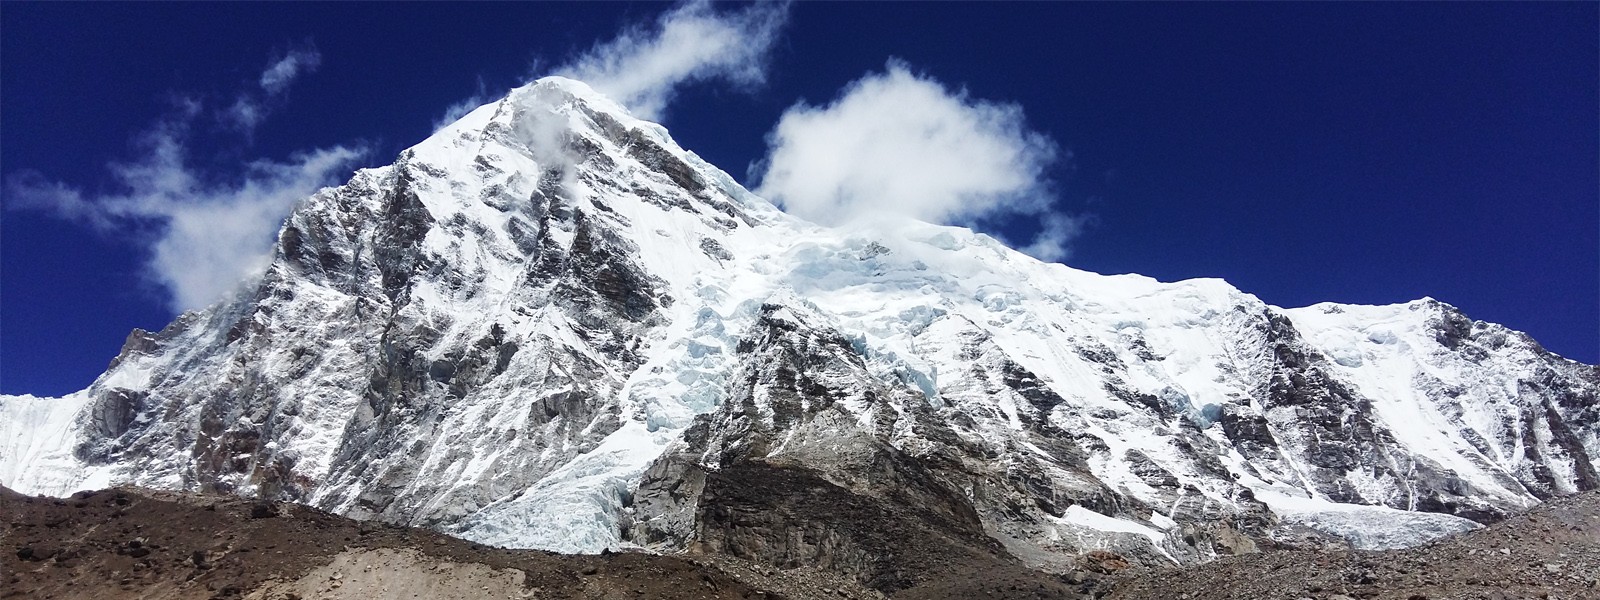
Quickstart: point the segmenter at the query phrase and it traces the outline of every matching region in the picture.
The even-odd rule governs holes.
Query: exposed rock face
[[[305,200],[283,226],[273,264],[232,298],[180,318],[158,334],[135,331],[105,374],[86,390],[62,399],[0,398],[0,484],[53,495],[117,483],[293,500],[351,516],[424,526],[492,544],[590,552],[627,545],[727,553],[770,564],[826,563],[879,590],[917,590],[916,559],[880,557],[896,537],[957,546],[984,560],[1068,569],[1092,549],[1103,559],[1162,564],[1197,562],[1270,544],[1404,545],[1491,521],[1545,498],[1600,486],[1600,370],[1549,354],[1525,335],[1471,319],[1433,299],[1392,306],[1272,307],[1215,279],[1164,283],[1133,275],[1104,276],[1039,262],[965,229],[906,222],[856,229],[821,228],[786,215],[674,143],[659,126],[637,120],[577,82],[548,78],[473,112],[397,158]],[[823,500],[856,523],[882,522],[894,536],[832,526],[803,501]]]

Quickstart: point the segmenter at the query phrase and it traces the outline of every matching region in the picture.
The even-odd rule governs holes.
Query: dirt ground
[[[494,549],[428,531],[355,521],[299,505],[259,503],[237,498],[124,489],[79,494],[69,499],[31,498],[0,489],[0,597],[39,599],[226,599],[279,600],[409,598],[669,599],[818,598],[872,598],[853,594],[840,578],[815,573],[803,578],[764,578],[765,589],[756,589],[714,563],[694,558],[630,553],[572,556],[539,551]],[[726,559],[718,562],[753,572],[762,568]]]
[[[0,598],[94,599],[98,598],[264,600],[481,599],[764,599],[1003,598],[1007,597],[1208,600],[1233,598],[1347,600],[1376,598],[1410,600],[1546,598],[1600,600],[1600,492],[1560,498],[1496,525],[1419,548],[1378,552],[1275,551],[1226,559],[1186,569],[1139,571],[1112,556],[1102,557],[1105,568],[1064,575],[1020,571],[986,556],[973,565],[973,548],[955,548],[941,561],[935,547],[900,549],[908,558],[890,558],[887,566],[912,570],[909,587],[884,593],[851,576],[813,565],[777,565],[724,555],[654,555],[630,552],[578,556],[485,547],[429,531],[355,521],[299,505],[262,503],[235,498],[129,489],[84,493],[65,499],[23,497],[0,487]],[[736,503],[741,508],[782,513],[786,507]]]
[[[1361,599],[1427,600],[1600,599],[1600,492],[1587,492],[1550,501],[1500,523],[1424,546],[1402,550],[1330,552],[1282,551],[1233,557],[1198,566],[1130,575],[1107,597],[1114,600],[1218,600],[1239,598],[1344,600]]]

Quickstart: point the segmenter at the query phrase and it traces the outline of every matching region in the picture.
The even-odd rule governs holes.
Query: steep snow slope
[[[988,534],[1031,563],[1060,564],[1084,549],[1107,548],[1150,562],[1203,560],[1308,526],[1366,545],[1393,546],[1468,527],[1555,494],[1600,486],[1592,464],[1600,449],[1597,369],[1549,354],[1524,335],[1473,320],[1432,299],[1385,307],[1323,305],[1283,311],[1215,279],[1165,283],[1134,275],[1105,276],[1040,262],[966,229],[894,220],[827,229],[790,217],[581,83],[549,77],[474,111],[381,167],[307,199],[284,224],[271,268],[230,300],[182,317],[158,334],[135,331],[108,371],[85,391],[63,399],[0,397],[0,483],[26,492],[56,494],[117,483],[285,497],[355,516],[431,526],[490,544],[587,552],[629,544],[678,549],[708,535],[696,491],[707,473],[742,460],[807,469],[870,498],[892,498],[916,488],[942,511],[974,511]]]

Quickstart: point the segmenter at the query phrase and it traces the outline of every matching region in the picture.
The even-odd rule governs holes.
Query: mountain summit
[[[383,166],[306,199],[284,223],[270,268],[236,295],[154,333],[135,330],[105,373],[84,391],[61,398],[0,397],[0,483],[23,492],[59,495],[118,484],[289,499],[354,517],[425,526],[488,544],[586,553],[628,546],[722,552],[774,564],[829,564],[884,590],[906,585],[910,540],[932,540],[1045,567],[1067,566],[1094,549],[1146,564],[1193,563],[1271,543],[1401,547],[1489,522],[1551,496],[1600,487],[1600,370],[1550,354],[1524,334],[1475,320],[1431,298],[1394,306],[1273,307],[1216,279],[1166,283],[1135,275],[1099,275],[1041,262],[970,230],[902,220],[828,229],[786,214],[580,82],[548,77],[475,110]]]

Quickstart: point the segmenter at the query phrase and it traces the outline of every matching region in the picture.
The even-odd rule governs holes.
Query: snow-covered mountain
[[[284,224],[270,268],[235,297],[181,317],[159,333],[135,330],[107,371],[86,390],[63,398],[0,397],[0,483],[24,492],[59,495],[121,483],[286,498],[351,515],[428,526],[490,544],[584,552],[631,545],[662,549],[698,548],[801,561],[829,544],[751,525],[722,506],[735,472],[801,473],[869,506],[914,507],[924,521],[981,532],[1032,566],[1065,565],[1087,549],[1108,549],[1136,561],[1189,563],[1309,536],[1336,536],[1360,547],[1394,547],[1473,527],[1552,495],[1600,487],[1600,370],[1550,354],[1524,334],[1475,320],[1431,298],[1394,306],[1321,305],[1281,310],[1216,279],[1165,283],[1135,275],[1101,275],[1038,261],[967,229],[893,220],[828,229],[789,216],[673,142],[663,127],[639,120],[576,81],[548,77],[478,109],[397,157],[304,201]]]

